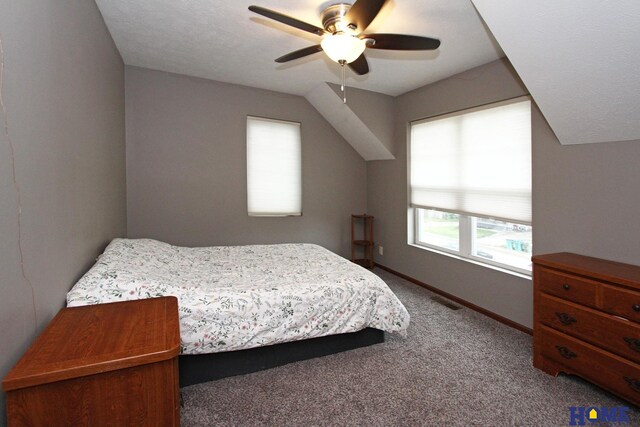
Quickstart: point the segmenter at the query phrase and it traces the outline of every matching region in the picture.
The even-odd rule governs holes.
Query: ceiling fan
[[[356,74],[363,75],[369,72],[368,63],[363,53],[366,48],[392,50],[434,50],[440,46],[440,40],[432,38],[412,35],[394,34],[364,34],[365,30],[378,14],[387,0],[356,0],[354,4],[340,3],[329,6],[321,12],[322,28],[272,10],[253,5],[249,6],[249,10],[266,17],[307,32],[323,37],[320,44],[304,48],[279,57],[275,61],[279,63],[283,63],[323,51],[334,61],[340,64],[343,68],[343,91],[344,89],[344,65],[347,64]]]

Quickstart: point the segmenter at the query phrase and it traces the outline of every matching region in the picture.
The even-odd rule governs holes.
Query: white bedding
[[[409,322],[409,313],[383,281],[374,274],[319,246],[311,244],[289,244],[190,248],[174,246],[150,239],[114,239],[99,260],[78,282],[67,295],[67,306],[76,306],[172,295],[179,299],[182,354],[197,354],[238,350],[322,336],[356,331],[369,327],[405,335]]]

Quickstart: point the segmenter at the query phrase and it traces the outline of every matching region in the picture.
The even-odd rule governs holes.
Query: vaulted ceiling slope
[[[550,0],[513,0],[509,1],[471,0],[521,78],[562,144],[573,144],[633,140],[640,139],[640,5],[638,0],[623,0],[612,2],[597,0],[583,0],[579,2]]]
[[[254,3],[321,27],[320,11],[339,0],[114,0],[95,0],[126,64],[305,96],[322,82],[339,83],[340,67],[321,52],[283,65],[273,60],[287,53],[320,43],[320,37],[287,26],[252,13],[247,7]],[[404,52],[376,50],[366,51],[371,73],[360,77],[348,70],[348,86],[395,96],[505,56],[469,0],[389,0],[366,32],[411,34],[438,38],[443,42],[437,51]]]
[[[350,103],[345,105],[339,87],[333,87],[326,83],[322,83],[308,93],[305,97],[314,107],[366,161],[395,159],[393,152],[393,97],[369,91],[354,89],[349,90]]]

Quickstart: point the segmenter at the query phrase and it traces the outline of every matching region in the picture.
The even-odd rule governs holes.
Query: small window
[[[532,249],[531,232],[531,101],[527,98],[520,98],[411,123],[409,164],[410,172],[410,205],[413,209],[413,236],[409,236],[411,243],[451,253],[480,262],[530,274]]]
[[[248,116],[247,121],[247,187],[248,215],[253,216],[298,216],[302,215],[301,198],[301,136],[299,123],[282,121],[254,117]]]

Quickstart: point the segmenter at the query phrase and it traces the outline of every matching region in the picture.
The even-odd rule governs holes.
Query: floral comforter
[[[319,246],[311,244],[289,244],[190,248],[174,246],[150,239],[114,239],[97,262],[77,283],[67,295],[67,306],[76,306],[172,295],[179,299],[182,354],[197,354],[238,350],[328,335],[357,331],[367,327],[405,334],[409,323],[409,315],[404,306],[381,279],[372,273]]]

